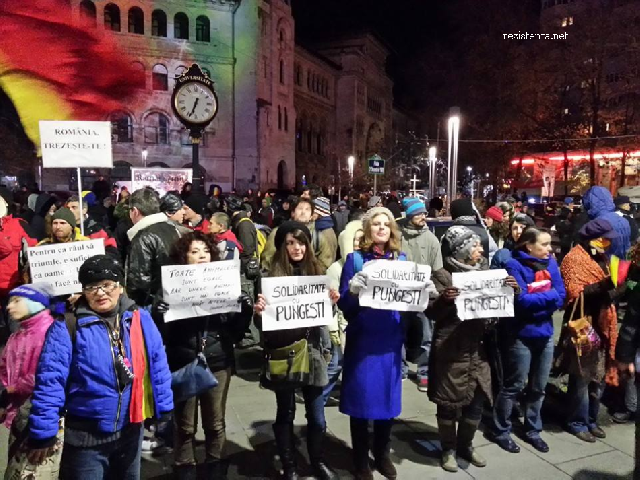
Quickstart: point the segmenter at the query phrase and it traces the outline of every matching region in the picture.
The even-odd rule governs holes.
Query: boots
[[[196,480],[197,477],[196,472],[196,465],[174,465],[173,469],[174,475],[175,480]]]
[[[459,456],[477,467],[485,467],[487,463],[485,459],[476,452],[472,446],[473,439],[478,427],[479,421],[476,421],[463,418],[460,421],[457,434],[457,452]]]
[[[227,476],[229,464],[228,460],[220,459],[222,460],[208,461],[206,464],[206,480],[227,480]]]
[[[442,468],[446,471],[454,473],[458,471],[458,467],[455,454],[456,442],[456,424],[454,420],[449,420],[437,418],[438,428],[442,452],[441,463]]]
[[[273,427],[278,453],[280,457],[283,469],[283,479],[288,480],[299,480],[299,477],[296,471],[296,466],[295,457],[296,451],[293,445],[293,424],[274,424]]]
[[[369,436],[368,421],[351,417],[350,420],[350,428],[352,444],[354,467],[354,476],[355,480],[374,480],[373,473],[369,464]]]
[[[316,426],[308,426],[307,437],[308,450],[311,466],[314,473],[314,477],[320,480],[339,480],[339,476],[327,465],[324,459],[324,450],[323,446],[325,435],[325,430]]]
[[[397,471],[390,457],[390,439],[391,429],[393,424],[393,420],[376,420],[374,423],[374,435],[373,452],[376,469],[386,478],[390,480],[395,480],[397,476]]]

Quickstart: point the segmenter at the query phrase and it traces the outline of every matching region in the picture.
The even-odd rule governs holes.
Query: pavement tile
[[[605,443],[630,456],[634,457],[635,433],[635,425],[632,423],[628,423],[619,425],[615,424],[609,427],[603,427],[603,428],[607,434],[607,438],[598,441]]]
[[[557,467],[568,474],[575,480],[631,480],[633,476],[633,471],[634,463],[633,458],[619,451],[615,451],[608,452],[558,464]]]
[[[514,440],[520,445],[523,450],[526,449],[535,455],[554,465],[564,462],[608,452],[615,450],[611,445],[598,441],[594,443],[587,443],[579,439],[567,432],[562,432],[556,433],[543,431],[541,436],[548,444],[550,448],[550,452],[544,453],[539,452],[529,444],[520,438],[514,436]]]

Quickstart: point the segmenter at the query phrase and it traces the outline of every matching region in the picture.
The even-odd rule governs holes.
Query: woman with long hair
[[[529,216],[522,213],[517,213],[512,216],[508,224],[508,234],[504,242],[504,246],[496,252],[491,261],[491,269],[501,269],[506,268],[506,264],[512,257],[512,252],[521,235],[526,228],[534,226],[534,220]]]
[[[337,474],[329,468],[324,459],[323,446],[326,428],[323,389],[328,384],[327,362],[326,358],[331,352],[331,343],[328,327],[313,327],[263,332],[265,352],[288,347],[306,338],[310,347],[310,379],[301,389],[305,404],[307,423],[307,444],[310,461],[316,478],[323,480],[339,479]],[[299,222],[287,221],[280,225],[276,233],[274,243],[276,249],[268,276],[272,277],[324,275],[325,271],[316,258],[311,244],[312,236],[307,227]],[[277,409],[276,418],[273,428],[277,447],[284,473],[283,478],[290,480],[295,480],[299,478],[296,468],[293,428],[296,407],[295,402],[295,386],[289,388],[283,387],[275,390]],[[254,309],[257,314],[262,314],[267,305],[265,295],[259,294]],[[333,304],[337,301],[339,295],[337,291],[329,290]]]
[[[401,411],[402,351],[404,332],[400,312],[390,310],[383,310],[359,306],[358,293],[367,285],[367,274],[361,270],[364,263],[375,259],[406,260],[406,256],[400,252],[400,234],[392,213],[384,207],[374,207],[367,212],[363,219],[364,236],[360,245],[360,251],[349,254],[345,260],[341,277],[339,306],[348,322],[343,367],[343,375],[340,411],[350,417],[352,444],[356,479],[364,480],[373,479],[373,474],[369,464],[369,421],[373,420],[374,428],[373,453],[377,470],[388,479],[394,479],[398,476],[390,457],[390,436],[393,420]]]
[[[218,385],[202,394],[175,405],[174,418],[175,437],[174,446],[175,474],[181,480],[196,479],[196,458],[195,454],[198,407],[199,402],[201,416],[205,437],[206,464],[209,478],[225,479],[229,462],[225,461],[224,450],[226,440],[225,425],[226,404],[231,378],[235,369],[234,344],[240,341],[251,319],[252,313],[252,300],[244,294],[238,300],[242,307],[241,312],[221,314],[177,320],[163,325],[163,334],[170,371],[174,372],[193,362],[201,351],[204,355],[208,365],[218,381]],[[172,251],[172,262],[177,265],[191,265],[214,262],[220,260],[220,253],[213,236],[197,231],[193,231],[182,236],[174,245]],[[161,313],[165,311],[167,306],[162,304]]]

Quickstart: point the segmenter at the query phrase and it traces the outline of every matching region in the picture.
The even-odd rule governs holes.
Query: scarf
[[[461,262],[453,257],[449,256],[444,259],[444,266],[447,271],[452,272],[471,272],[485,270],[487,269],[487,263],[485,258],[483,256],[482,260],[474,265],[471,265]]]
[[[565,257],[561,266],[561,273],[565,284],[567,305],[577,300],[586,286],[596,283],[606,278],[606,274],[581,245],[576,245]],[[605,380],[608,385],[618,386],[618,373],[615,358],[615,349],[618,335],[617,326],[617,316],[615,306],[608,305],[601,308],[596,320],[603,337],[603,341],[606,351],[606,360],[605,364],[606,372]]]
[[[524,265],[530,267],[534,272],[534,282],[539,282],[547,280],[551,282],[551,276],[547,269],[548,267],[548,260],[539,260],[521,259],[520,262]]]
[[[137,309],[133,312],[130,331],[130,339],[134,377],[132,388],[130,406],[130,423],[141,423],[145,420],[154,416],[154,401],[150,378],[148,356],[141,324],[140,313]]]

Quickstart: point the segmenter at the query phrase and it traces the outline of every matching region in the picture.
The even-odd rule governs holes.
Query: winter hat
[[[387,216],[390,220],[392,224],[395,224],[395,219],[392,212],[388,208],[384,207],[375,207],[370,209],[363,215],[362,220],[364,226],[364,230],[370,229],[372,219],[379,214],[383,214]]]
[[[348,205],[346,201],[342,200],[338,202],[338,207],[343,206],[347,207]]]
[[[567,205],[574,203],[574,199],[571,197],[565,197],[564,202]]]
[[[324,197],[318,197],[313,200],[315,206],[315,210],[319,215],[320,217],[329,216],[331,212],[330,211],[330,202],[328,198]]]
[[[92,207],[98,204],[98,199],[94,192],[90,191],[86,192],[83,192],[83,201],[90,207]]]
[[[511,219],[511,224],[515,223],[522,224],[526,225],[527,227],[531,226],[535,226],[535,224],[533,220],[529,215],[522,213],[518,213]]]
[[[160,210],[164,213],[168,215],[172,215],[179,211],[183,207],[184,203],[181,197],[176,193],[169,192],[161,199]]]
[[[64,207],[59,209],[54,213],[52,217],[52,221],[60,219],[65,221],[73,227],[77,226],[76,225],[76,219],[74,214],[68,207]]]
[[[9,297],[20,297],[26,300],[30,314],[32,315],[48,308],[50,304],[50,300],[52,296],[52,292],[50,286],[44,283],[34,283],[19,286],[9,292]]]
[[[376,195],[374,195],[369,199],[368,204],[368,208],[372,208],[376,206],[381,200],[381,197]]]
[[[244,209],[242,200],[238,196],[232,195],[233,196],[228,196],[225,200],[228,211],[232,213],[235,212],[241,211]]]
[[[613,228],[611,224],[606,220],[602,218],[597,218],[586,223],[580,230],[579,233],[583,239],[588,240],[600,238],[613,239],[621,237]]]
[[[618,196],[614,199],[614,203],[616,207],[618,207],[624,204],[630,204],[631,202],[629,197],[627,196]]]
[[[414,197],[404,204],[405,207],[406,215],[409,218],[422,213],[426,213],[425,203]]]
[[[185,204],[195,212],[199,215],[203,214],[207,206],[209,199],[205,194],[199,193],[191,193],[185,200]]]
[[[448,229],[444,236],[443,241],[448,243],[452,256],[459,260],[465,260],[470,257],[472,248],[475,244],[480,242],[480,237],[467,227],[456,225]]]
[[[110,256],[104,255],[97,255],[87,259],[81,266],[78,273],[78,278],[80,283],[84,287],[90,284],[104,280],[111,280],[122,284],[124,280],[124,271],[120,263]]]
[[[500,208],[496,206],[494,206],[490,207],[485,214],[486,218],[490,218],[497,222],[502,222],[504,218],[504,216],[503,212]]]
[[[312,236],[308,228],[303,224],[299,222],[293,221],[285,221],[277,228],[275,236],[274,243],[276,250],[279,250],[284,244],[287,234],[292,233],[296,230],[301,230],[307,237],[311,244]]]
[[[451,202],[450,209],[451,216],[453,220],[460,217],[464,217],[471,216],[475,217],[475,212],[473,208],[471,200],[468,198],[461,198],[463,199],[458,199]]]

